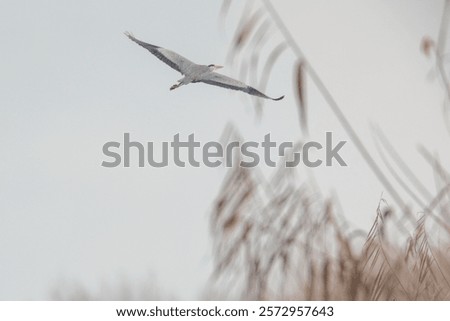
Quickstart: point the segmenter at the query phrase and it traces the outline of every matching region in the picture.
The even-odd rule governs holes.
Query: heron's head
[[[222,66],[213,64],[209,64],[211,65],[208,65],[208,68],[211,70],[209,71],[213,71],[224,67]]]

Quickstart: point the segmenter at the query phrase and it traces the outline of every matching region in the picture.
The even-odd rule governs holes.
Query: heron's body
[[[178,81],[178,83],[172,86],[170,90],[176,89],[180,86],[192,83],[202,82],[208,84],[245,92],[249,94],[263,98],[275,100],[281,100],[284,96],[277,98],[271,98],[252,87],[247,85],[244,83],[213,71],[222,67],[211,64],[212,65],[199,65],[176,53],[170,50],[143,42],[137,39],[129,33],[126,33],[127,37],[136,43],[148,50],[159,59],[177,71],[184,75],[184,77]]]

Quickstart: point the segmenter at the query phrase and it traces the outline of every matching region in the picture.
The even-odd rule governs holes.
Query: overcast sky
[[[277,141],[295,141],[301,137],[292,84],[294,55],[287,51],[274,68],[267,89],[269,95],[287,95],[283,101],[266,103],[262,120],[258,122],[244,93],[230,93],[223,89],[196,84],[169,91],[180,75],[128,40],[122,33],[130,30],[139,39],[174,50],[198,63],[225,64],[226,52],[243,6],[235,3],[223,31],[218,22],[221,1],[115,1],[39,1],[3,0],[0,4],[0,35],[2,42],[0,53],[0,160],[0,299],[49,299],[53,289],[79,284],[95,295],[105,286],[115,288],[126,282],[136,286],[142,283],[156,284],[163,291],[183,300],[200,298],[211,266],[208,214],[226,171],[222,168],[102,168],[102,145],[109,141],[121,141],[125,131],[140,142],[170,140],[178,132],[183,138],[193,132],[202,143],[219,138],[227,123],[233,122],[247,140],[261,141],[269,131]],[[377,124],[430,190],[434,187],[432,170],[416,150],[423,143],[445,163],[449,161],[449,138],[442,120],[443,93],[437,81],[429,78],[432,63],[419,50],[422,36],[437,36],[443,1],[398,0],[276,1],[276,8],[369,150],[376,155],[370,124]],[[314,174],[325,196],[338,194],[346,216],[355,226],[369,229],[381,194],[386,192],[371,173],[350,141],[342,154],[349,166],[315,169]],[[311,138],[323,142],[325,131],[332,131],[336,140],[350,140],[310,81],[308,91]],[[223,73],[236,76],[231,68],[224,68]]]

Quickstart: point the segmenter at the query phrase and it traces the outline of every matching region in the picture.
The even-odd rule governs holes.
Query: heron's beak
[[[215,69],[219,69],[224,68],[224,66],[216,65],[215,64]]]

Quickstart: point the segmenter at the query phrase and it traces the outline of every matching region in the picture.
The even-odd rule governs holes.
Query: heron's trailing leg
[[[182,83],[178,83],[173,85],[170,87],[170,90],[173,90],[177,88],[182,85]]]
[[[192,82],[192,79],[188,77],[184,77],[179,80],[178,80],[177,84],[175,84],[169,89],[172,90],[173,90],[183,85],[186,85]]]

